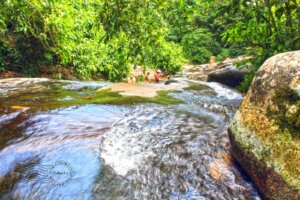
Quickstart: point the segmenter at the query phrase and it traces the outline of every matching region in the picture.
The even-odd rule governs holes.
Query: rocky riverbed
[[[235,91],[216,83],[207,83],[182,79],[175,88],[169,88],[162,84],[154,85],[150,89],[157,92],[155,97],[125,96],[107,89],[102,89],[112,84],[105,82],[59,81],[42,79],[12,79],[0,81],[3,83],[0,95],[0,199],[225,199],[261,199],[252,183],[230,155],[228,137],[226,132],[229,122],[242,100],[242,96]],[[162,87],[168,90],[161,91]]]

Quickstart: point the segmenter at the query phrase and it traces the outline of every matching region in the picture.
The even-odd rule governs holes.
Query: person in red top
[[[160,82],[161,75],[161,71],[160,70],[156,70],[156,71],[154,75],[155,82],[158,83]]]
[[[150,72],[147,72],[147,74],[145,78],[145,82],[147,83],[151,83],[151,76]]]

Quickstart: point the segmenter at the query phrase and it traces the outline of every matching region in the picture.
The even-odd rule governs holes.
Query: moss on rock
[[[170,104],[178,104],[183,102],[168,95],[171,92],[180,92],[173,90],[158,91],[157,96],[149,98],[148,97],[130,96],[122,96],[119,92],[115,92],[108,90],[104,90],[96,91],[95,89],[87,88],[81,88],[75,91],[63,89],[66,84],[64,83],[52,83],[54,82],[46,84],[43,90],[34,91],[23,91],[15,93],[7,97],[1,97],[0,100],[0,111],[5,112],[11,112],[15,106],[26,107],[30,108],[30,112],[34,112],[72,106],[75,106],[89,104],[100,104],[123,105],[131,105],[141,103],[154,103],[167,105]]]
[[[300,97],[298,93],[290,88],[288,85],[283,85],[276,89],[275,95],[274,96],[271,101],[272,101],[272,105],[269,106],[267,110],[267,115],[272,121],[273,119],[273,123],[279,127],[282,133],[286,133],[292,136],[293,138],[300,139]]]
[[[250,175],[260,190],[267,199],[300,199],[300,142],[299,138],[300,124],[299,93],[294,89],[300,87],[300,70],[299,66],[300,62],[300,51],[296,51],[278,55],[273,57],[266,61],[257,74],[252,85],[243,102],[239,110],[232,121],[229,129],[233,153],[242,166]],[[267,177],[268,181],[261,180],[264,173],[274,177]],[[247,161],[246,156],[252,157],[252,161]],[[277,174],[281,178],[274,178]]]
[[[203,84],[201,84],[190,82],[188,86],[189,87],[184,88],[184,90],[201,90],[199,91],[204,90],[210,90],[212,89],[208,86]]]

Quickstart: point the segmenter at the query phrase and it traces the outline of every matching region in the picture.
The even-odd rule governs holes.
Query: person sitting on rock
[[[155,82],[158,83],[160,82],[161,75],[161,71],[160,70],[156,70],[156,71],[154,75]]]
[[[128,83],[131,84],[135,84],[136,83],[136,79],[132,73],[128,79]]]
[[[147,83],[151,83],[151,76],[150,72],[147,72],[147,74],[145,78],[145,82]]]

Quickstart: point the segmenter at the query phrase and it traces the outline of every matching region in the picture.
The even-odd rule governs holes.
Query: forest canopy
[[[300,49],[300,0],[142,0],[47,0],[1,0],[0,5],[0,71],[10,70],[24,73],[31,76],[38,75],[40,66],[66,66],[71,67],[76,75],[84,79],[88,79],[94,76],[104,77],[111,81],[118,81],[130,74],[130,67],[139,65],[154,68],[161,68],[167,73],[174,73],[180,70],[184,63],[207,63],[211,55],[215,55],[219,61],[229,57],[233,57],[244,54],[252,55],[253,59],[249,61],[253,74],[266,58],[281,52]],[[247,80],[251,82],[251,74]]]

